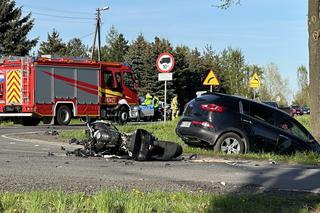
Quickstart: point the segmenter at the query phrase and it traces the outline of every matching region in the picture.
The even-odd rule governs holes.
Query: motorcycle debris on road
[[[167,161],[178,157],[182,154],[183,150],[181,146],[173,142],[159,140],[149,132],[143,129],[138,129],[132,133],[121,133],[112,123],[103,121],[96,121],[91,123],[87,123],[88,130],[86,130],[87,139],[80,141],[72,138],[69,143],[82,145],[84,148],[79,148],[72,151],[66,151],[66,155],[73,155],[81,157],[86,157],[95,156],[99,157],[110,156],[121,156],[138,161],[145,161],[158,160]]]

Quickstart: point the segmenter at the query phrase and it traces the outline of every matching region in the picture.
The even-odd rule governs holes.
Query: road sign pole
[[[165,81],[164,97],[164,122],[166,122],[166,106],[167,104],[166,105],[167,101],[166,103],[167,95],[166,97],[167,89],[167,81]]]
[[[210,92],[213,92],[213,87],[214,86],[210,85]]]
[[[254,95],[253,99],[255,100],[256,93],[256,89],[254,87],[253,89],[253,95]]]
[[[173,80],[172,79],[172,73],[170,73],[174,67],[174,57],[170,53],[164,52],[166,53],[161,53],[158,57],[156,61],[156,66],[159,72],[158,79],[160,81],[165,81],[164,96],[164,122],[166,122],[167,118],[167,114],[166,116],[167,110],[167,81]]]

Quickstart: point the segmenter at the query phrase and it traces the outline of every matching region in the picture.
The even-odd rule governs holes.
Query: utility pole
[[[97,37],[98,35],[98,61],[102,60],[101,59],[101,18],[100,11],[108,10],[109,8],[109,6],[107,6],[103,8],[97,8],[96,11],[96,24],[94,36],[93,47],[92,46],[91,60],[93,60],[94,56],[95,46]]]

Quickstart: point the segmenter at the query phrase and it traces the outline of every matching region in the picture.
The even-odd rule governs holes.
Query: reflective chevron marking
[[[6,97],[7,103],[12,104],[21,103],[21,75],[20,70],[15,70],[7,72],[7,78],[6,93]]]

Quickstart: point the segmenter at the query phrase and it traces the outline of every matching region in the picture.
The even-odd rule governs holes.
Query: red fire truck
[[[48,59],[50,58],[39,58],[35,60],[30,57],[13,57],[9,58],[2,58],[0,62],[0,117],[13,117],[19,119],[23,125],[38,125],[41,119],[45,123],[54,123],[60,125],[69,125],[71,118],[104,119],[114,117],[120,123],[125,123],[132,113],[137,113],[132,110],[138,103],[137,82],[134,74],[130,67],[123,64],[117,63],[99,62],[88,60],[80,60],[64,58]]]

